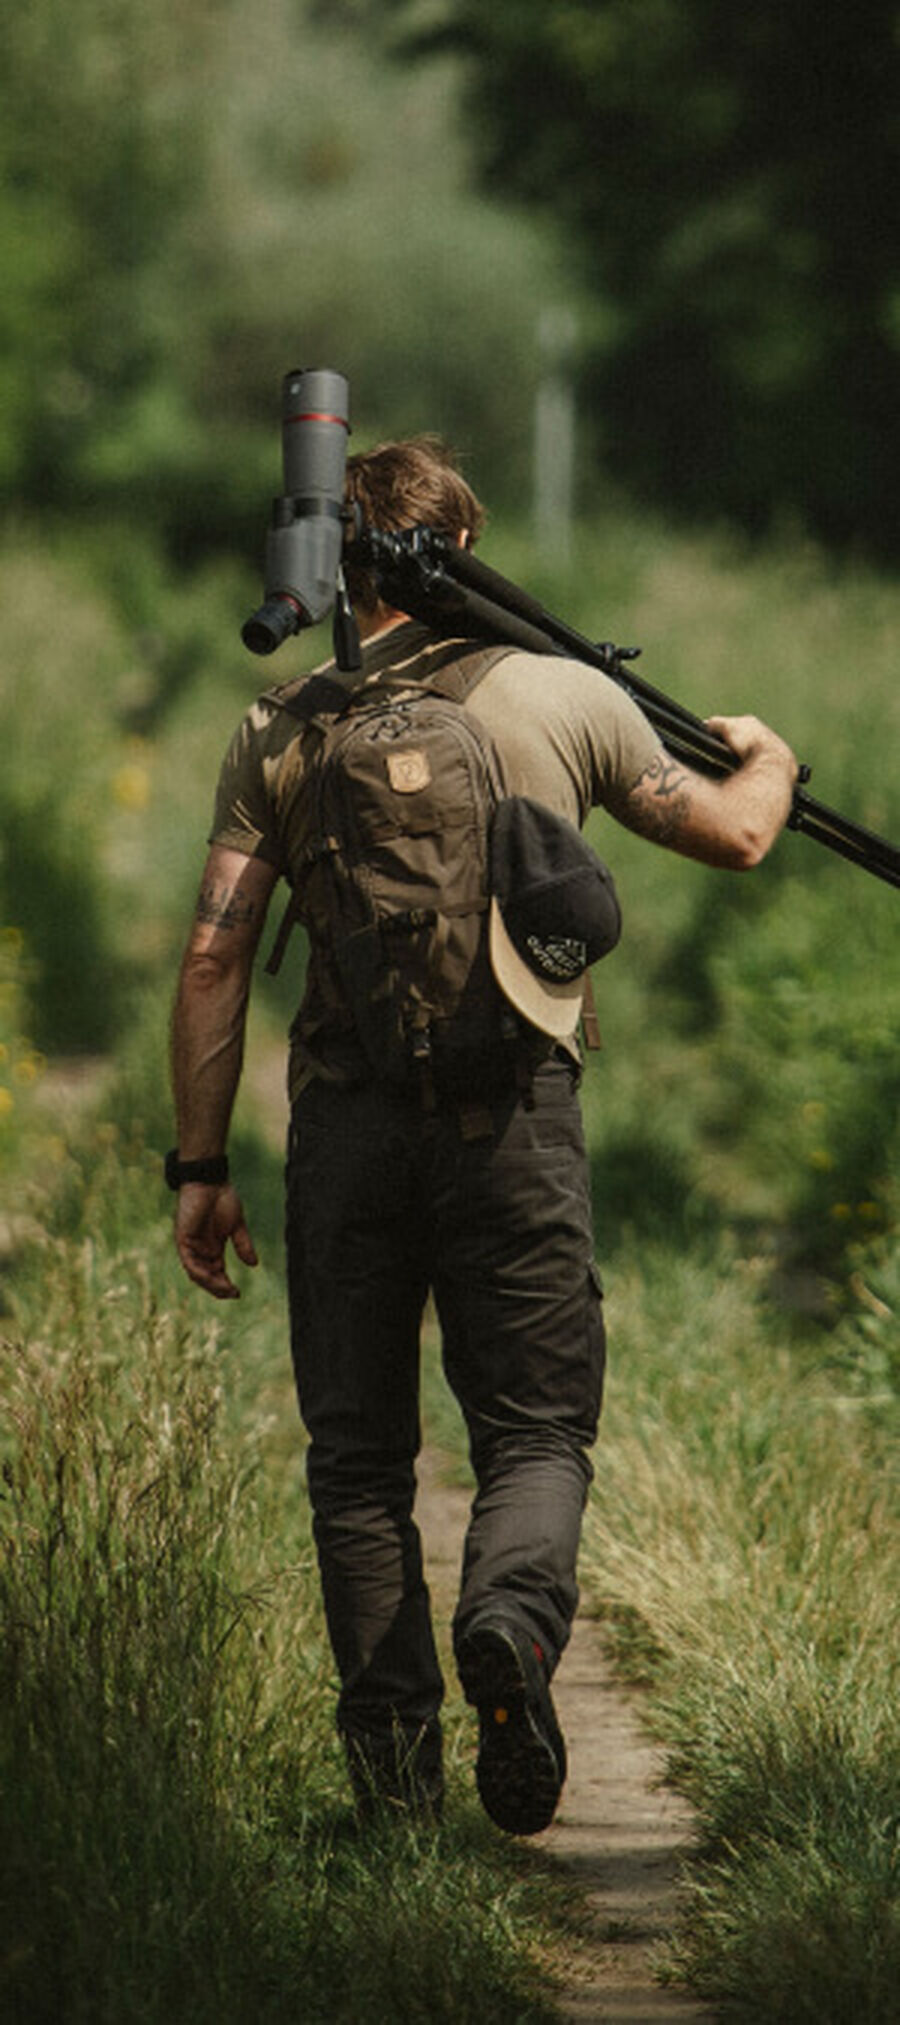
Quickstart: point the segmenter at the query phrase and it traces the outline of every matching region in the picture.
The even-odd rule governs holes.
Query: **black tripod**
[[[599,668],[636,700],[672,755],[713,776],[735,771],[740,763],[730,748],[693,713],[643,680],[632,666],[641,649],[593,643],[550,613],[527,593],[442,535],[426,527],[392,533],[366,528],[350,537],[347,551],[357,563],[374,571],[384,596],[394,607],[428,624],[436,632],[506,642],[530,652],[565,655]],[[795,789],[788,827],[803,831],[822,844],[890,884],[900,887],[900,849],[818,802],[800,785]],[[803,767],[799,779],[807,782],[810,769]]]

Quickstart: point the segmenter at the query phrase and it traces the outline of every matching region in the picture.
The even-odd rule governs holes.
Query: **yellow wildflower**
[[[129,761],[120,766],[113,775],[112,786],[113,798],[120,808],[133,812],[141,812],[147,807],[150,799],[150,779],[148,768],[136,761]]]
[[[29,1086],[38,1081],[43,1074],[46,1066],[45,1058],[36,1051],[32,1050],[17,1061],[13,1071],[15,1079],[24,1086]]]
[[[827,1172],[833,1169],[835,1163],[833,1156],[827,1148],[818,1147],[811,1150],[809,1157],[810,1165],[819,1171]]]

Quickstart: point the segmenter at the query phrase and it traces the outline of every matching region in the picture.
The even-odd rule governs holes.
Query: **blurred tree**
[[[206,7],[165,0],[149,15],[130,0],[82,0],[75,10],[56,0],[33,0],[27,9],[7,9],[0,23],[0,222],[6,258],[6,283],[0,303],[0,478],[12,495],[50,504],[71,491],[86,444],[102,439],[152,384],[167,372],[173,308],[164,257],[174,218],[184,213],[198,162],[195,136],[184,110],[211,25]]]
[[[596,357],[592,391],[607,459],[647,496],[707,515],[726,511],[756,530],[787,508],[829,540],[864,543],[888,556],[900,556],[900,172],[900,14],[892,0],[757,0],[746,9],[711,0],[476,0],[388,0],[401,51],[464,51],[469,60],[469,101],[487,182],[547,211],[573,231],[587,276],[618,312]]]
[[[538,369],[536,330],[540,304],[560,291],[560,267],[547,234],[471,195],[468,150],[456,120],[458,63],[451,59],[414,80],[395,69],[366,28],[364,0],[324,8],[305,0],[163,0],[149,12],[140,0],[30,0],[0,20],[0,226],[7,270],[0,306],[0,484],[15,506],[129,520],[185,560],[204,547],[232,545],[260,557],[268,497],[279,488],[278,423],[280,376],[299,363],[329,364],[349,374],[356,438],[437,427],[455,440],[496,501],[520,496],[528,477],[529,410]]]

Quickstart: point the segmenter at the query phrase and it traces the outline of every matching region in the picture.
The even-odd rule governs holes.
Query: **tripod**
[[[355,562],[373,570],[388,602],[438,632],[503,642],[530,652],[564,655],[600,669],[637,702],[671,754],[712,776],[733,772],[740,763],[732,750],[693,713],[645,681],[633,666],[641,650],[589,641],[513,583],[433,529],[422,527],[393,533],[367,528],[351,533],[346,547]],[[823,845],[893,886],[900,886],[900,849],[817,801],[805,791],[810,769],[802,766],[787,827],[807,834]]]

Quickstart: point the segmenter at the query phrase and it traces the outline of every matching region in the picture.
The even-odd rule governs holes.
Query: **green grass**
[[[479,1818],[450,1724],[451,1790],[446,1823],[437,1833],[382,1824],[356,1831],[333,1727],[334,1688],[300,1480],[298,1428],[291,1467],[269,1410],[293,1414],[282,1365],[237,1424],[223,1403],[223,1384],[241,1350],[182,1306],[160,1306],[145,1251],[114,1256],[97,1243],[55,1240],[42,1258],[40,1318],[3,1344],[4,1437],[2,1523],[3,1720],[0,1729],[0,1996],[6,2016],[18,2019],[272,2019],[537,2020],[550,2016],[541,1959],[553,1921],[553,1890]]]
[[[900,1617],[895,1580],[900,1529],[896,1492],[896,1403],[860,1383],[852,1342],[832,1337],[827,1361],[786,1342],[782,1325],[760,1293],[759,1264],[725,1248],[705,1265],[649,1247],[614,1267],[611,1307],[612,1384],[586,1535],[583,1578],[594,1607],[607,1618],[624,1666],[652,1685],[652,1725],[667,1746],[671,1776],[698,1809],[699,1856],[675,1954],[677,1971],[736,2018],[885,2021],[900,1968],[898,1905],[898,1664]]]

